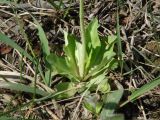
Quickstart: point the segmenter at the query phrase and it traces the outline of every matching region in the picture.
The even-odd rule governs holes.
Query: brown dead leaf
[[[12,48],[6,45],[2,44],[0,46],[0,53],[1,55],[8,54],[10,51],[11,53]]]

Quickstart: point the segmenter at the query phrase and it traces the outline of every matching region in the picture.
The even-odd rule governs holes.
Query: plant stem
[[[120,2],[121,1],[117,0],[117,7],[116,20],[117,24],[116,28],[117,34],[117,39],[118,53],[118,57],[121,70],[121,74],[122,74],[123,68],[123,60],[122,53],[123,55],[122,49],[122,45],[120,35],[120,29],[119,18],[119,14]]]
[[[79,67],[82,67],[81,70],[82,77],[81,75],[82,78],[84,75],[85,66],[86,52],[86,42],[85,35],[84,20],[84,0],[80,0],[80,7],[79,11],[80,21],[80,26],[81,34],[80,32],[81,36],[82,48],[82,55],[81,62],[82,64],[80,65],[83,65]]]

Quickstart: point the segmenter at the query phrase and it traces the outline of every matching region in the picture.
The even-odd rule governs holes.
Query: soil
[[[159,67],[160,59],[160,4],[159,0],[122,0],[117,7],[117,2],[113,0],[108,0],[104,1],[100,0],[85,0],[85,24],[89,23],[94,17],[97,17],[100,25],[99,30],[100,36],[116,34],[116,27],[117,23],[116,19],[117,9],[119,13],[120,27],[122,46],[122,50],[124,54],[124,61],[127,67],[128,68],[124,68],[123,73],[126,73],[134,69],[138,69],[131,73],[122,77],[119,69],[113,72],[114,79],[119,80],[126,90],[134,88],[138,88],[154,79],[160,75],[160,65]],[[19,15],[20,21],[23,25],[23,29],[30,43],[37,58],[39,58],[41,64],[43,64],[43,58],[37,31],[33,24],[33,20],[30,15],[25,12],[27,11],[33,15],[40,23],[44,30],[50,45],[51,51],[59,55],[63,55],[63,48],[64,42],[62,30],[67,30],[71,33],[76,34],[78,38],[80,38],[79,33],[80,28],[79,25],[79,5],[78,1],[74,0],[64,0],[62,5],[59,9],[46,2],[41,2],[37,0],[28,2],[23,0],[18,0],[19,3],[15,6],[7,4],[0,3],[0,31],[12,39],[19,45],[31,53],[28,49],[28,45],[16,20],[14,10]],[[149,92],[141,98],[118,109],[116,112],[125,114],[125,120],[142,120],[146,119],[151,120],[160,120],[160,87],[158,87]],[[34,106],[35,110],[29,109],[22,112],[22,113],[18,111],[11,114],[15,117],[23,115],[27,118],[31,117],[39,119],[53,119],[57,117],[61,120],[66,120],[72,118],[73,110],[76,106],[80,97],[79,96],[70,100],[58,101],[47,101],[40,103],[38,103]],[[21,60],[18,53],[12,48],[0,42],[0,71],[16,71],[20,72],[20,62]],[[4,97],[3,95],[9,96],[17,102],[17,104],[22,104],[32,99],[31,96],[23,93],[16,93],[12,91],[4,89],[1,89],[2,98],[0,96],[0,111],[3,112],[9,110],[8,104],[13,104],[13,101],[5,103],[9,97]],[[33,67],[33,63],[28,60],[25,60],[28,65],[23,65],[23,72],[29,76],[34,76],[32,69],[28,68],[28,66]],[[78,112],[79,114],[79,120],[84,113],[90,119],[94,119],[94,116],[84,110],[82,105]],[[61,76],[55,76],[53,79],[53,86],[61,80]],[[122,102],[126,101],[130,92],[126,92],[123,97]],[[37,107],[42,106],[43,110]]]

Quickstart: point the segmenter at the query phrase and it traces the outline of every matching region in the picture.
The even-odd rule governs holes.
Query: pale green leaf
[[[88,71],[86,71],[88,74],[89,70],[89,68],[90,70],[92,66],[93,67],[99,64],[100,63],[103,56],[103,52],[102,54],[100,50],[102,49],[99,47],[95,48],[96,49],[92,48],[89,54],[86,65],[86,70]]]
[[[51,70],[47,70],[45,73],[45,84],[49,86],[51,85]]]
[[[117,36],[113,35],[110,35],[106,38],[108,38],[107,42],[108,40],[108,44],[111,44],[117,40]]]
[[[113,52],[114,45],[116,41],[116,36],[111,35],[113,36],[104,37],[103,40],[105,41],[106,45],[106,46],[103,58],[108,57],[108,59],[114,56],[115,54],[114,50]],[[113,56],[113,54],[114,54],[114,55]]]
[[[86,87],[91,88],[88,90],[92,91],[96,91],[98,86],[105,78],[106,77],[104,73],[101,74],[96,76],[93,76],[91,77],[89,82],[88,83],[87,85],[86,83]]]
[[[75,56],[77,61],[77,65],[79,69],[79,75],[82,77],[83,76],[82,71],[83,71],[82,68],[82,64],[83,64],[81,59],[82,59],[83,54],[82,56],[83,52],[82,54],[83,49],[82,51],[83,48],[81,43],[80,42],[76,42],[76,47]]]
[[[103,93],[108,93],[110,90],[110,86],[108,82],[108,79],[106,77],[103,81],[102,80],[98,86],[98,90]]]
[[[90,68],[97,64],[99,64],[100,61],[103,55],[103,53],[100,53],[101,49],[101,44],[98,34],[98,20],[96,19],[94,19],[88,26],[85,33],[87,48],[86,47],[88,57],[86,61],[86,65],[85,69],[87,70],[86,73],[87,73]]]
[[[104,118],[106,119],[100,119],[103,120],[125,120],[124,115],[122,114],[115,114],[109,117]]]
[[[105,70],[107,70],[105,71],[110,70],[106,68],[111,68],[111,65],[113,65],[114,61],[114,59],[112,58],[108,59],[107,57],[104,59],[103,59],[102,63],[98,65],[95,67],[91,68],[91,70],[90,70],[88,75],[86,76],[94,76],[98,74],[100,74],[104,72]],[[111,64],[111,63],[112,63],[113,64]]]
[[[84,105],[85,108],[89,111],[93,113],[95,113],[95,106],[91,101],[87,100],[85,100],[83,105]]]
[[[86,109],[95,114],[98,114],[100,111],[102,107],[103,103],[98,101],[98,99],[96,95],[92,96],[91,95],[87,97],[85,97],[84,102],[84,104],[83,104]]]
[[[88,26],[86,30],[86,37],[87,45],[88,47],[92,46],[94,49],[99,46],[101,46],[100,40],[98,34],[98,30],[97,30],[99,26],[98,24],[98,20],[96,19],[95,19],[92,21],[91,22]]]
[[[67,91],[65,92],[64,92],[56,96],[54,96],[58,99],[63,99],[68,98],[74,96],[77,91],[74,89],[72,88],[76,86],[75,85],[73,82],[63,82],[58,84],[55,86],[55,87],[57,91],[58,94],[58,92]]]
[[[72,71],[75,75],[76,76],[78,76],[78,70],[79,70],[77,65],[76,56],[75,58],[76,43],[77,40],[76,39],[73,35],[69,35],[68,33],[64,31],[65,43],[64,49],[67,61],[68,61],[68,65],[69,65]]]
[[[65,58],[63,57],[58,56],[52,53],[51,55],[50,53],[50,55],[46,57],[47,62],[52,66],[52,72],[53,70],[52,74],[53,72],[52,76],[54,74],[59,74],[63,75],[67,77],[72,81],[79,81],[78,77],[74,74],[76,72],[73,72],[73,71],[69,65],[68,64]]]
[[[49,64],[51,65],[54,70],[58,71],[59,74],[69,74],[70,70],[66,62],[64,57],[61,57],[54,54],[49,54],[51,55],[47,56],[47,58],[46,58]]]
[[[123,88],[121,84],[117,81],[114,83],[116,83],[118,90],[116,90],[106,94],[103,99],[104,99],[104,106],[101,113],[100,118],[101,116],[101,120],[106,120],[106,118],[111,117],[114,115],[115,108],[116,108],[123,94],[124,89]]]
[[[95,109],[96,114],[99,114],[103,106],[103,103],[101,102],[97,102],[96,105],[96,111]]]
[[[114,65],[115,67],[115,64],[113,64],[113,59],[114,61],[113,57],[116,55],[114,51],[113,50],[114,45],[115,43],[116,37],[114,36],[107,36],[109,37],[105,37],[101,40],[104,42],[102,42],[103,44],[101,46],[101,50],[100,50],[98,55],[96,56],[97,58],[94,65],[90,66],[89,75],[93,75],[92,76],[101,72],[108,68],[112,68],[112,66],[110,65]],[[110,64],[111,62],[112,64]]]

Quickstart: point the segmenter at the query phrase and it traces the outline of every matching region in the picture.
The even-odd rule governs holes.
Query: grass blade
[[[148,83],[144,85],[139,89],[133,92],[129,98],[130,101],[134,101],[135,100],[142,95],[147,92],[151,90],[160,84],[160,77],[158,78],[157,78]]]
[[[121,1],[117,0],[117,13],[116,20],[117,24],[116,28],[117,34],[117,39],[118,53],[117,51],[118,56],[121,69],[121,73],[122,73],[123,65],[123,59],[122,55],[123,57],[122,53],[123,55],[122,48],[120,35],[120,31],[119,18],[119,10],[120,2]]]
[[[5,4],[9,4],[14,2],[10,0],[9,0],[0,0],[0,3]]]
[[[49,45],[48,40],[43,29],[37,20],[32,16],[33,20],[34,18],[34,23],[38,26],[36,26],[38,30],[38,34],[41,44],[43,53],[45,60],[46,63],[44,64],[47,64],[46,60],[46,56],[50,55],[50,49]],[[49,70],[45,70],[45,74],[46,73],[43,77],[43,79],[45,83],[45,84],[49,85],[51,81],[51,74],[47,74],[51,72],[49,68]],[[40,68],[39,70],[41,74],[43,74]]]
[[[36,65],[37,63],[35,59],[30,55],[22,48],[11,39],[5,35],[1,33],[0,34],[0,42],[2,42],[6,44],[7,45],[8,45],[17,50],[24,56],[28,58],[30,60]],[[40,72],[41,76],[43,79],[44,81],[45,79],[45,78],[43,74],[41,66],[39,64],[38,68],[39,72]]]
[[[134,101],[140,97],[140,96],[145,95],[143,94],[153,89],[159,85],[160,85],[160,77],[159,77],[157,78],[156,78],[150,82],[144,85],[140,88],[132,92],[132,94],[130,95],[128,100],[122,104],[121,103],[121,107],[130,102],[131,100],[133,102]]]
[[[26,57],[33,62],[34,62],[34,60],[32,56],[31,56],[22,48],[11,39],[5,35],[1,33],[0,34],[0,42],[2,42],[12,47],[13,48],[17,49],[20,53]]]
[[[38,31],[38,35],[42,46],[43,54],[46,56],[50,54],[50,50],[48,40],[43,29],[36,19],[33,17],[34,21],[34,22],[37,26]]]
[[[0,88],[3,88],[12,90],[24,92],[28,92],[34,94],[34,93],[42,96],[46,96],[50,93],[44,91],[37,88],[36,87],[36,91],[35,92],[35,88],[30,86],[18,83],[3,82],[1,80],[0,84]]]

